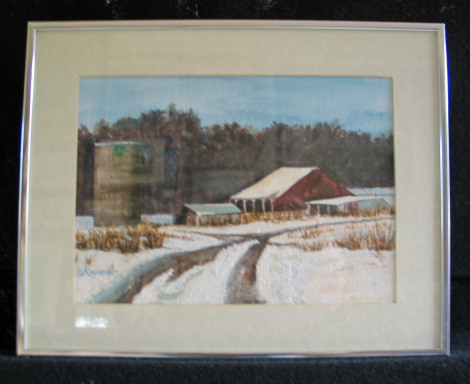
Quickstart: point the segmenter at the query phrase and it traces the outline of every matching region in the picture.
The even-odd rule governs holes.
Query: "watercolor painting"
[[[75,299],[77,303],[192,304],[347,304],[392,303],[396,300],[395,212],[393,137],[393,83],[391,78],[363,77],[193,77],[93,77],[80,79],[77,174],[75,277]]]

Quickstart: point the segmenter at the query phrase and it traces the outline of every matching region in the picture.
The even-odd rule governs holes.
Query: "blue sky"
[[[337,120],[345,129],[366,132],[376,135],[390,132],[393,128],[392,83],[391,78],[333,77],[108,77],[104,78],[84,78],[80,79],[79,124],[86,125],[90,130],[102,117],[111,124],[123,117],[139,117],[141,112],[147,112],[153,109],[166,109],[170,103],[175,103],[177,108],[185,110],[192,108],[200,118],[203,126],[207,125],[237,122],[241,125],[250,125],[257,129],[267,127],[274,121],[289,124],[314,124],[318,122],[332,122]]]

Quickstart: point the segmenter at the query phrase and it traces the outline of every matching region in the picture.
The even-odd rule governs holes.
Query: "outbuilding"
[[[202,226],[213,225],[218,225],[239,224],[241,221],[241,210],[236,206],[229,203],[224,203],[222,204],[184,204],[181,216],[181,221],[188,225]]]
[[[235,205],[243,212],[266,212],[308,209],[307,201],[345,196],[353,196],[352,192],[342,185],[336,182],[317,167],[282,167],[277,169],[249,187],[230,197],[230,201]]]
[[[376,196],[345,196],[341,197],[308,201],[309,209],[309,214],[314,215],[334,215],[347,212],[374,211],[381,209],[389,209],[392,207],[383,198]]]

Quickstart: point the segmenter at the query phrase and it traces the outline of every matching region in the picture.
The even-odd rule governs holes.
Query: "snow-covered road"
[[[351,223],[365,226],[376,219],[339,219],[336,223],[331,220],[283,223],[279,226],[268,223],[257,223],[257,232],[241,226],[204,228],[169,227],[168,231],[174,235],[168,238],[163,248],[151,253],[132,255],[132,264],[123,269],[120,262],[113,261],[112,268],[107,260],[116,260],[106,256],[111,252],[91,251],[77,251],[77,270],[93,271],[98,266],[103,270],[117,272],[105,274],[77,274],[77,298],[79,302],[125,302],[137,304],[209,304],[252,303],[282,304],[287,303],[348,303],[393,302],[395,298],[395,251],[351,251],[329,245],[320,251],[306,251],[293,246],[315,240],[296,235],[310,229],[324,229],[321,238],[328,239],[345,232]],[[394,223],[392,217],[382,219]]]
[[[198,265],[186,271],[178,277],[175,277],[173,269],[168,270],[165,274],[157,277],[149,284],[142,289],[134,298],[132,302],[138,304],[176,303],[181,304],[224,304],[230,293],[230,287],[229,280],[231,273],[236,267],[243,256],[257,241],[251,240],[239,244],[235,244],[222,248],[217,254],[214,260],[203,265]]]

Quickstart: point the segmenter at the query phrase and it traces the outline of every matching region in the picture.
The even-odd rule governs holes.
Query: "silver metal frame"
[[[411,355],[425,355],[450,354],[450,200],[449,155],[448,93],[445,29],[443,24],[392,23],[372,22],[335,22],[283,21],[136,21],[121,21],[119,22],[50,22],[29,24],[26,62],[22,132],[18,239],[18,292],[17,303],[18,307],[17,326],[17,353],[33,355],[106,356],[196,357],[227,357],[242,358],[265,357],[277,358],[308,357],[390,356]],[[28,229],[29,195],[32,187],[29,181],[31,146],[31,127],[33,111],[36,49],[36,31],[105,30],[200,29],[220,29],[272,29],[337,30],[406,31],[436,32],[438,44],[439,95],[440,185],[441,237],[441,256],[442,260],[441,289],[442,314],[440,336],[440,348],[428,350],[394,350],[330,353],[332,352],[304,354],[175,354],[129,353],[125,351],[106,351],[102,352],[78,351],[71,352],[53,349],[41,351],[25,349],[26,316],[26,272],[29,264],[26,258],[28,248],[27,237]]]

